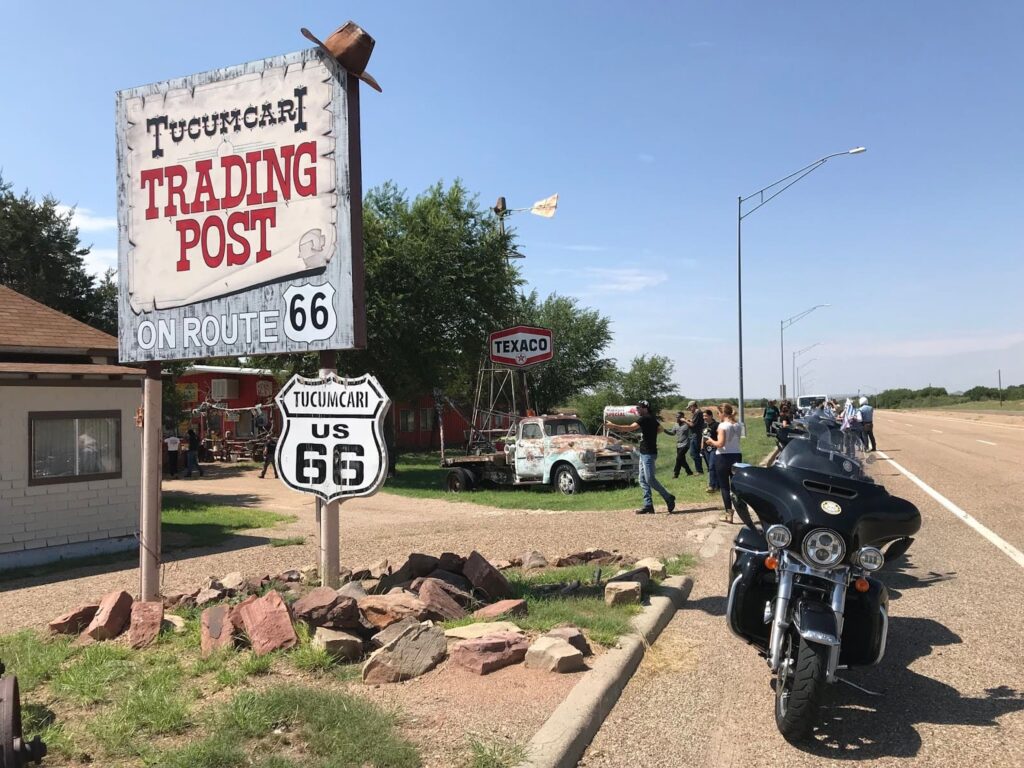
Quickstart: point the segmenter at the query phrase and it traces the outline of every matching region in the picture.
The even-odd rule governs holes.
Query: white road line
[[[890,458],[883,451],[877,451],[878,455],[889,462],[894,467],[940,504],[959,518],[999,549],[1018,565],[1024,568],[1024,554],[1000,537],[954,503],[933,489],[912,473]]]
[[[910,427],[914,427],[915,425],[908,423],[904,423],[904,426]]]
[[[940,430],[934,429],[930,430],[935,433],[941,434],[944,433]]]
[[[981,425],[1004,429],[1019,430],[1024,430],[1024,425],[1004,424],[989,420],[981,419],[972,419],[942,416],[934,414],[920,413],[899,413],[904,417],[909,415],[918,417],[958,422],[975,425]],[[999,414],[984,414],[992,416]],[[907,426],[914,426],[909,424],[903,423]]]
[[[992,446],[996,446],[997,444],[996,443],[980,439],[976,439],[977,442]]]

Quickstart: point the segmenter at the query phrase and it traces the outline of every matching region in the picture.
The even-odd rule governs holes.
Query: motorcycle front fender
[[[798,603],[794,611],[793,623],[800,636],[809,642],[831,647],[839,646],[841,642],[837,619],[835,614],[830,607],[817,602],[804,600]]]

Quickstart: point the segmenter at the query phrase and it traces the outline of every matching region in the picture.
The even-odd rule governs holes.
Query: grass
[[[121,683],[133,672],[132,653],[126,646],[105,643],[100,643],[85,647],[72,663],[57,672],[52,681],[50,686],[54,693],[80,704],[93,704],[110,700],[110,696],[119,689]]]
[[[472,735],[469,740],[471,755],[467,768],[512,768],[525,760],[527,751],[523,745],[514,743],[507,743],[494,740],[484,740]]]
[[[617,488],[598,486],[588,486],[583,493],[566,496],[546,486],[527,486],[516,488],[483,488],[466,493],[449,493],[443,488],[447,470],[440,467],[440,453],[404,453],[400,455],[397,476],[387,481],[384,491],[398,495],[416,498],[434,498],[460,502],[468,502],[506,509],[540,509],[560,511],[602,511],[635,508],[641,504],[641,493],[638,487]],[[674,437],[663,434],[659,436],[659,452],[655,475],[680,504],[705,501],[718,506],[720,498],[706,495],[706,476],[672,478],[676,452]],[[748,433],[742,444],[744,462],[755,463],[761,461],[774,447],[774,440],[765,435],[760,419],[750,418]],[[664,502],[655,494],[656,507]],[[449,456],[458,455],[459,450],[447,452]],[[692,469],[692,457],[687,458]]]
[[[296,546],[305,544],[306,540],[306,536],[293,536],[295,537],[279,538],[271,538],[268,542],[269,546],[274,547]]]
[[[70,644],[70,638],[61,638],[41,643],[38,634],[27,629],[13,634],[0,636],[0,658],[6,665],[9,674],[17,674],[19,678],[19,687],[22,692],[31,692],[48,680],[74,652]]]

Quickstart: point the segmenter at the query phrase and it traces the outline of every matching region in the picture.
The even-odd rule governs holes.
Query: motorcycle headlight
[[[842,561],[845,553],[845,545],[842,538],[837,532],[827,529],[814,529],[803,539],[802,552],[809,562],[819,566],[830,567],[835,565]]]
[[[778,524],[773,524],[766,530],[766,538],[771,546],[778,549],[782,549],[788,546],[792,540],[792,535],[790,531],[786,526]]]
[[[884,565],[885,559],[883,553],[878,549],[874,547],[864,547],[857,552],[857,564],[866,571],[873,572],[878,570]]]

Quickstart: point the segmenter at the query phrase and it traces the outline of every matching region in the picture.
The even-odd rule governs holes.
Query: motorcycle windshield
[[[825,417],[811,425],[811,433],[818,453],[825,456],[845,476],[856,476],[859,481],[874,483],[873,479],[865,473],[864,469],[870,460],[865,452],[862,439],[862,432],[849,424]]]

